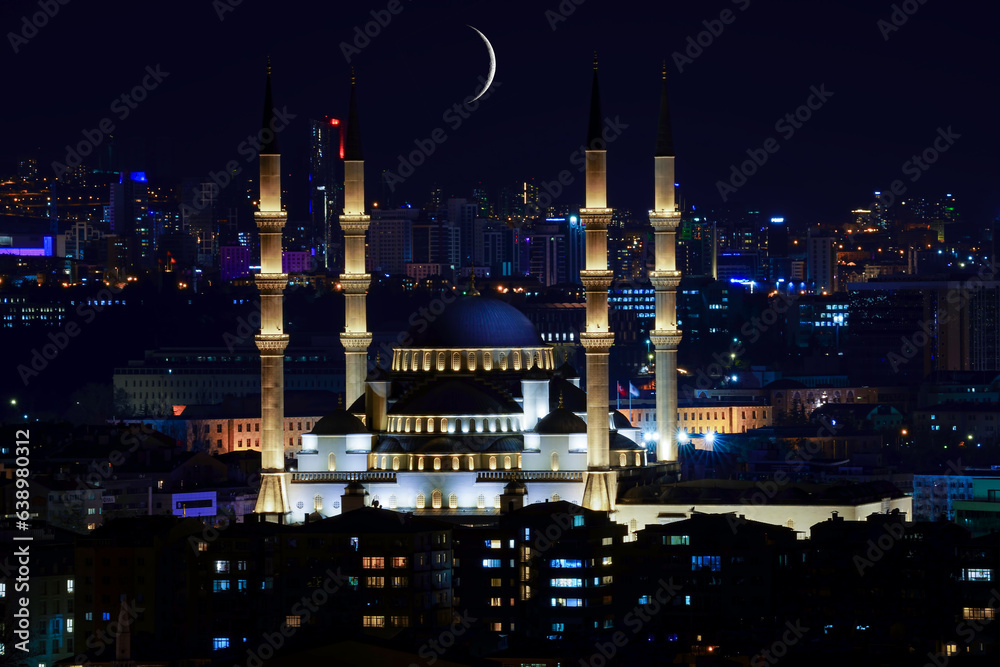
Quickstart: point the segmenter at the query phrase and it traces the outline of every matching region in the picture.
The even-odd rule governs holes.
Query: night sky
[[[680,184],[687,202],[709,209],[723,204],[715,184],[772,136],[781,147],[730,202],[752,204],[800,222],[832,221],[871,200],[871,191],[903,177],[912,196],[957,195],[967,216],[986,222],[998,214],[996,106],[996,8],[982,2],[931,0],[903,3],[916,12],[885,39],[877,21],[891,19],[892,3],[867,0],[814,2],[749,0],[698,2],[561,2],[575,11],[551,27],[559,1],[427,2],[400,0],[402,9],[351,61],[357,70],[370,199],[378,198],[377,175],[440,126],[449,137],[395,193],[396,202],[423,203],[435,182],[449,195],[463,196],[480,181],[492,189],[527,178],[551,182],[566,168],[578,177],[557,203],[582,204],[583,182],[569,158],[585,138],[593,50],[599,52],[604,115],[628,125],[609,149],[609,205],[646,211],[652,202],[652,164],[661,62],[667,60]],[[5,94],[0,112],[5,139],[0,146],[0,173],[13,173],[18,157],[38,155],[43,170],[111,112],[112,101],[140,82],[148,65],[170,74],[115,130],[116,139],[159,138],[174,154],[150,156],[146,168],[165,185],[185,175],[206,175],[239,157],[238,144],[260,127],[265,56],[273,61],[275,102],[297,116],[280,138],[293,188],[303,188],[309,118],[346,115],[350,67],[340,47],[389,3],[243,2],[218,17],[227,0],[171,2],[70,1],[15,54],[8,32],[21,30],[21,17],[38,11],[37,0],[5,0],[0,17]],[[498,60],[495,89],[455,131],[441,116],[474,90],[489,67],[485,45],[466,24],[474,25],[492,41]],[[916,183],[903,173],[903,162],[932,143],[940,126],[962,137]],[[807,100],[814,85],[834,94],[792,138],[784,139],[774,124]],[[726,8],[736,18],[680,73],[673,57]]]

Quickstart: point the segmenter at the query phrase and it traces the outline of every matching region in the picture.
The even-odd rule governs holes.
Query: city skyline
[[[605,115],[623,129],[610,148],[609,205],[644,212],[652,185],[643,157],[656,139],[643,129],[654,125],[658,99],[651,85],[665,60],[678,132],[678,152],[690,157],[678,176],[684,201],[706,208],[742,202],[807,222],[834,221],[900,178],[915,197],[957,192],[978,224],[992,223],[998,208],[989,193],[990,118],[974,82],[988,80],[985,62],[964,57],[982,38],[976,21],[923,4],[898,27],[891,23],[892,8],[839,2],[819,24],[803,30],[808,10],[788,2],[767,6],[741,0],[713,8],[676,6],[666,27],[654,29],[632,14],[596,4],[581,4],[564,17],[555,6],[500,13],[446,3],[428,7],[399,2],[397,15],[379,6],[337,13],[298,39],[275,36],[279,29],[236,49],[233,41],[263,25],[257,8],[242,4],[225,11],[206,2],[204,16],[169,25],[168,34],[189,34],[206,52],[178,51],[174,41],[125,31],[114,36],[129,58],[109,58],[100,40],[73,65],[103,74],[95,80],[62,74],[45,42],[85,30],[104,36],[137,11],[124,3],[92,29],[68,4],[27,42],[10,48],[13,85],[24,94],[11,120],[25,129],[6,143],[0,157],[12,173],[17,158],[39,156],[43,175],[106,116],[113,122],[116,141],[134,156],[136,143],[147,143],[144,170],[167,179],[207,175],[240,158],[239,145],[256,130],[257,119],[249,110],[266,56],[273,58],[277,91],[293,118],[283,134],[295,204],[305,199],[309,119],[346,116],[345,82],[356,67],[363,110],[375,135],[368,140],[368,179],[373,185],[439,127],[448,137],[392,194],[399,201],[422,204],[434,185],[459,196],[482,182],[495,188],[522,180],[553,183],[565,168],[576,174],[572,156],[583,143],[584,123],[571,112],[586,102],[580,67],[598,49],[604,74]],[[478,92],[489,62],[481,40],[465,23],[481,28],[497,50],[495,86],[467,119],[445,114],[458,102]],[[779,150],[733,193],[719,185],[771,137]],[[908,172],[903,164],[932,145],[940,128],[961,138],[931,169]],[[829,94],[800,127],[784,116],[809,103],[813,88]],[[372,11],[386,21],[363,48],[346,48],[373,18]],[[156,86],[133,108],[119,99],[144,79]],[[583,198],[579,177],[558,198],[570,206]],[[52,97],[52,76],[71,105]],[[147,66],[166,74],[157,82],[146,77]],[[524,39],[534,47],[526,53],[518,44]]]

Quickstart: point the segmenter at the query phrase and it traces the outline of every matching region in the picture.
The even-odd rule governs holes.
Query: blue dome
[[[481,296],[468,296],[446,305],[442,313],[431,321],[419,321],[409,332],[413,341],[408,347],[443,348],[499,348],[542,347],[543,343],[535,327],[528,318],[516,308],[502,301]]]

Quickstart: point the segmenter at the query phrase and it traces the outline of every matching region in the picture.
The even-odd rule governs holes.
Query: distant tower
[[[367,351],[373,336],[367,330],[366,299],[371,277],[366,271],[365,254],[365,237],[371,218],[365,214],[364,165],[356,91],[356,80],[352,70],[349,112],[346,135],[345,154],[344,214],[339,217],[345,243],[345,272],[339,277],[345,299],[345,331],[340,335],[346,354],[346,404],[349,408],[360,397],[364,395],[367,372]]]
[[[655,348],[656,419],[657,433],[656,455],[659,462],[678,460],[677,436],[677,351],[682,335],[676,324],[677,289],[682,273],[676,269],[676,231],[681,219],[681,213],[675,197],[675,160],[666,83],[666,65],[663,66],[659,120],[654,158],[654,209],[648,213],[655,237],[655,269],[650,272],[650,279],[655,291],[655,327],[649,337]]]
[[[261,272],[256,278],[261,304],[261,331],[255,338],[261,359],[262,457],[261,484],[255,509],[256,513],[265,515],[266,520],[280,522],[290,511],[288,500],[288,474],[284,472],[283,392],[283,359],[289,336],[283,332],[283,293],[288,281],[287,274],[282,273],[282,232],[288,215],[281,210],[280,155],[276,134],[273,130],[273,109],[270,60],[268,60],[262,133],[263,143],[260,154],[260,204],[255,216],[259,231],[261,250]]]
[[[609,351],[614,341],[614,336],[609,327],[608,304],[608,290],[612,280],[612,271],[608,269],[607,246],[607,229],[611,219],[612,210],[607,207],[606,186],[606,145],[603,139],[596,52],[586,150],[586,207],[579,210],[586,237],[586,268],[579,273],[586,292],[586,331],[581,333],[580,340],[585,349],[587,384],[587,469],[582,505],[593,510],[614,511],[618,477],[610,469],[609,434]]]

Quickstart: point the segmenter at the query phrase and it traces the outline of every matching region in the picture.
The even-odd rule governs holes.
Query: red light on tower
[[[331,126],[336,126],[339,130],[339,155],[340,159],[343,159],[345,155],[344,138],[344,128],[340,125],[340,120],[335,118],[330,119]]]
[[[333,126],[338,126],[340,122],[339,119],[333,118],[330,119],[330,124]]]

